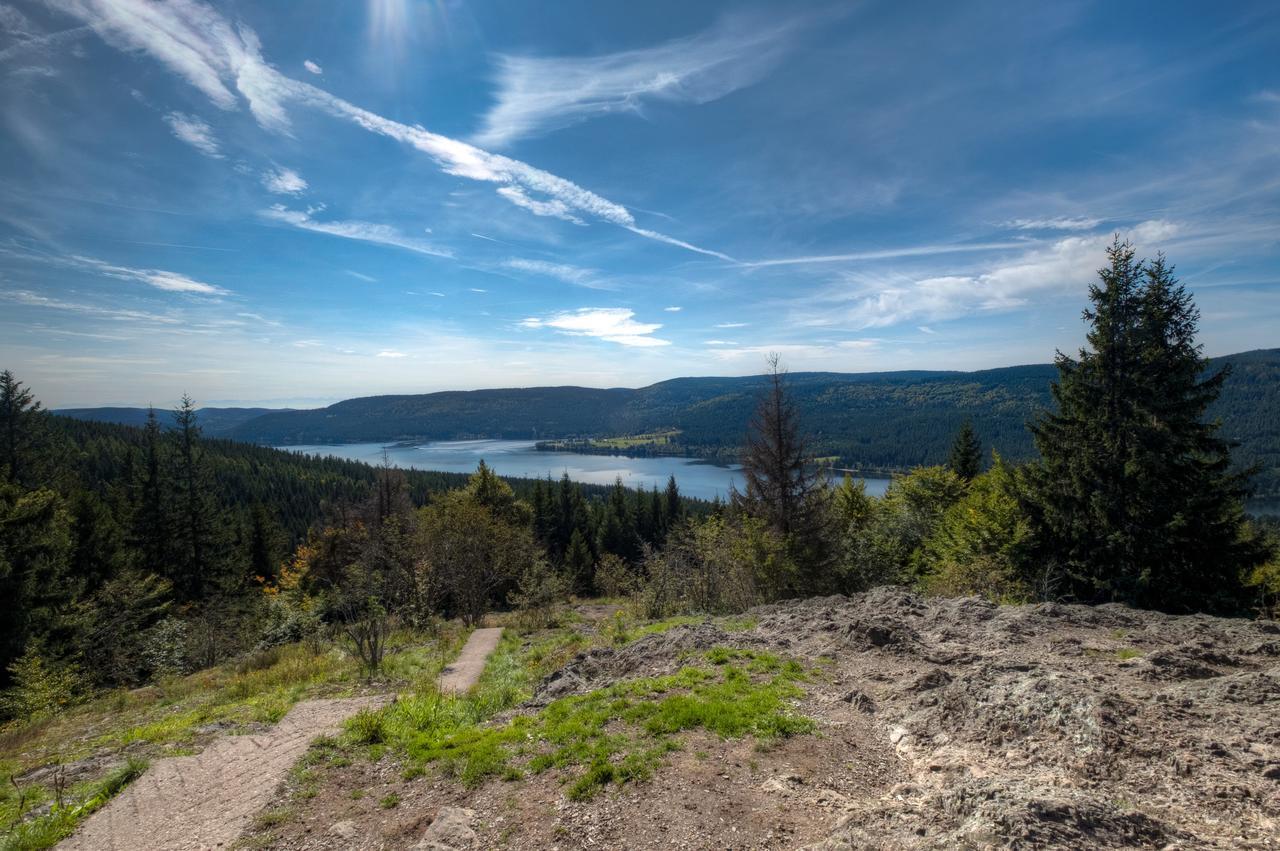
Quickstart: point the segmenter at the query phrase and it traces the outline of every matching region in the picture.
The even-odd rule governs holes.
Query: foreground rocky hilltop
[[[700,652],[717,646],[767,651],[803,661],[809,670],[795,710],[816,722],[816,730],[769,746],[693,733],[648,781],[614,787],[587,801],[570,801],[554,771],[509,782],[492,779],[471,790],[439,774],[402,782],[391,765],[370,767],[402,800],[396,811],[352,816],[339,836],[325,831],[340,796],[320,796],[277,847],[414,847],[433,818],[454,837],[429,847],[940,849],[965,848],[1280,848],[1280,624],[1198,616],[1176,617],[1113,606],[1032,605],[999,607],[977,599],[927,599],[893,588],[852,597],[832,597],[756,608],[751,628],[713,622],[681,626],[622,646],[592,649],[544,680],[519,714],[532,713],[561,697],[587,693],[623,680],[674,673]]]

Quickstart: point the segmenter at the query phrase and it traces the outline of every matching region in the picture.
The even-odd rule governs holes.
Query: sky
[[[1045,361],[1081,345],[1087,289],[1117,233],[1145,255],[1165,252],[1202,310],[1201,339],[1209,356],[1280,344],[1280,4],[1265,2],[824,3],[379,0],[236,2],[189,0],[0,0],[0,367],[11,369],[49,406],[171,403],[185,391],[202,404],[319,405],[359,395],[535,385],[638,386],[677,376],[757,374],[772,351],[792,370],[975,369]]]

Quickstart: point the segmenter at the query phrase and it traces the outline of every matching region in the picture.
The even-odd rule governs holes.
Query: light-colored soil
[[[551,770],[509,782],[492,778],[472,790],[437,770],[406,781],[394,756],[326,767],[314,799],[277,801],[292,808],[291,819],[255,835],[261,846],[292,851],[441,848],[423,841],[425,830],[444,813],[467,813],[474,840],[446,846],[459,849],[804,848],[825,851],[876,849],[1163,849],[1280,849],[1280,623],[1141,612],[1118,606],[995,606],[977,599],[930,600],[892,588],[847,598],[816,599],[759,608],[749,631],[726,631],[712,624],[682,626],[620,647],[589,650],[544,680],[516,714],[530,713],[560,697],[586,693],[618,681],[678,671],[689,653],[719,645],[768,650],[804,661],[812,672],[796,710],[814,720],[817,730],[758,751],[751,742],[692,733],[649,781],[608,788],[587,802],[568,801],[565,787],[582,769]]]
[[[473,687],[483,672],[487,659],[497,646],[504,631],[500,628],[481,628],[473,631],[455,661],[444,668],[439,679],[439,689],[441,693],[464,693]]]
[[[343,719],[378,702],[379,698],[317,699],[299,703],[273,728],[260,735],[229,736],[216,740],[198,755],[159,760],[146,773],[80,826],[76,833],[58,846],[63,851],[201,851],[228,847],[248,827],[255,813],[270,801],[277,786],[316,736],[337,731]]]
[[[73,836],[57,846],[64,851],[208,851],[230,847],[249,828],[255,815],[271,802],[290,769],[318,736],[337,733],[343,721],[358,711],[385,702],[384,696],[311,700],[299,703],[273,728],[258,734],[218,738],[197,755],[161,760],[101,810],[85,821]],[[457,659],[443,670],[439,684],[442,691],[465,692],[475,684],[502,635],[502,629],[479,629],[473,632]]]

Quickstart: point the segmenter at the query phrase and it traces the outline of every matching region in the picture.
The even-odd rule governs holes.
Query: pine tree
[[[982,465],[981,446],[970,420],[965,419],[955,437],[948,458],[947,466],[965,481],[970,481],[980,473]]]
[[[140,566],[144,572],[164,576],[168,568],[168,522],[165,497],[167,481],[164,475],[165,463],[162,454],[162,432],[154,408],[149,408],[144,434],[141,469],[133,488],[132,543],[139,553]]]
[[[678,486],[675,477],[670,475],[663,497],[663,507],[664,533],[678,526],[683,520],[684,509]]]
[[[574,529],[565,552],[563,563],[564,572],[569,579],[575,593],[589,594],[593,589],[593,557],[585,537],[579,529]]]
[[[178,595],[185,600],[201,600],[215,578],[211,563],[211,547],[213,511],[207,485],[203,453],[199,446],[200,429],[193,400],[185,394],[173,414],[177,433],[178,447],[174,480],[177,509],[173,532],[175,550],[169,570],[169,576]]]
[[[816,480],[810,470],[807,449],[799,430],[798,415],[786,392],[785,374],[776,355],[770,355],[766,389],[750,422],[742,464],[746,490],[738,501],[748,514],[764,520],[777,533],[785,538],[796,532],[808,532],[811,520],[810,499]]]
[[[1031,428],[1043,460],[1032,479],[1028,503],[1042,546],[1041,559],[1058,559],[1067,595],[1084,600],[1115,600],[1174,611],[1198,609],[1229,610],[1238,604],[1241,571],[1261,562],[1260,545],[1245,533],[1242,504],[1247,491],[1245,477],[1230,470],[1230,446],[1204,418],[1207,407],[1218,395],[1226,372],[1205,375],[1207,363],[1195,338],[1199,312],[1162,257],[1149,264],[1136,259],[1132,246],[1117,239],[1108,252],[1109,266],[1099,271],[1100,283],[1090,286],[1087,345],[1076,360],[1058,353],[1059,380],[1051,387],[1058,411],[1041,417]]]
[[[655,482],[651,491],[649,514],[651,529],[651,537],[647,540],[650,544],[659,545],[665,537],[668,526],[662,495],[659,491]]]
[[[0,473],[5,481],[21,484],[32,484],[32,471],[27,468],[30,461],[28,453],[34,440],[38,417],[43,413],[40,403],[33,401],[33,395],[11,371],[5,369],[0,375]]]

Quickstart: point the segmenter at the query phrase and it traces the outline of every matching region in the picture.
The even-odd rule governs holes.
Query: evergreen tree
[[[665,537],[668,526],[662,495],[659,491],[655,482],[650,497],[649,517],[651,526],[651,537],[647,539],[650,544],[658,545]]]
[[[684,509],[683,504],[675,477],[670,475],[663,497],[663,523],[664,533],[678,526],[683,521]]]
[[[564,572],[568,577],[575,593],[590,594],[593,588],[593,556],[584,536],[580,530],[575,528],[572,533],[563,561]]]
[[[1206,362],[1195,339],[1199,312],[1162,257],[1151,263],[1136,260],[1132,245],[1116,240],[1108,252],[1109,264],[1088,291],[1093,306],[1085,312],[1088,346],[1074,359],[1058,353],[1059,380],[1051,387],[1058,411],[1041,417],[1031,428],[1043,460],[1033,478],[1029,506],[1043,548],[1041,558],[1058,558],[1067,595],[1084,600],[1118,600],[1140,606],[1179,611],[1198,609],[1230,610],[1238,605],[1241,572],[1264,560],[1260,545],[1245,532],[1242,502],[1247,492],[1245,476],[1231,471],[1229,444],[1217,436],[1217,424],[1204,421],[1207,407],[1216,399],[1227,373],[1205,374]]]
[[[249,574],[265,583],[274,584],[277,578],[278,566],[283,556],[280,546],[280,531],[278,525],[265,506],[255,503],[250,513],[250,526],[247,543]]]
[[[139,555],[139,565],[144,572],[164,576],[168,568],[168,527],[165,496],[167,485],[165,477],[161,427],[153,408],[149,408],[144,434],[140,471],[133,488],[134,492],[131,540]]]
[[[947,466],[961,478],[966,481],[972,481],[981,471],[982,464],[981,451],[981,444],[977,437],[970,420],[966,419],[962,424],[953,441],[948,458]]]
[[[211,504],[203,453],[199,445],[200,430],[193,400],[184,394],[178,407],[173,413],[177,434],[176,466],[174,480],[177,509],[172,538],[175,545],[169,577],[179,597],[186,600],[201,600],[217,578],[212,567],[213,508]]]
[[[809,469],[809,459],[804,441],[800,434],[798,416],[785,388],[785,374],[776,355],[770,355],[766,389],[750,422],[742,463],[746,489],[739,501],[748,514],[764,520],[777,533],[785,538],[797,532],[806,533],[811,525],[810,498],[816,479]]]
[[[0,375],[0,476],[6,481],[21,484],[33,484],[33,471],[27,468],[31,460],[28,454],[34,441],[39,417],[42,412],[40,403],[33,401],[33,395],[11,371],[5,369]]]

